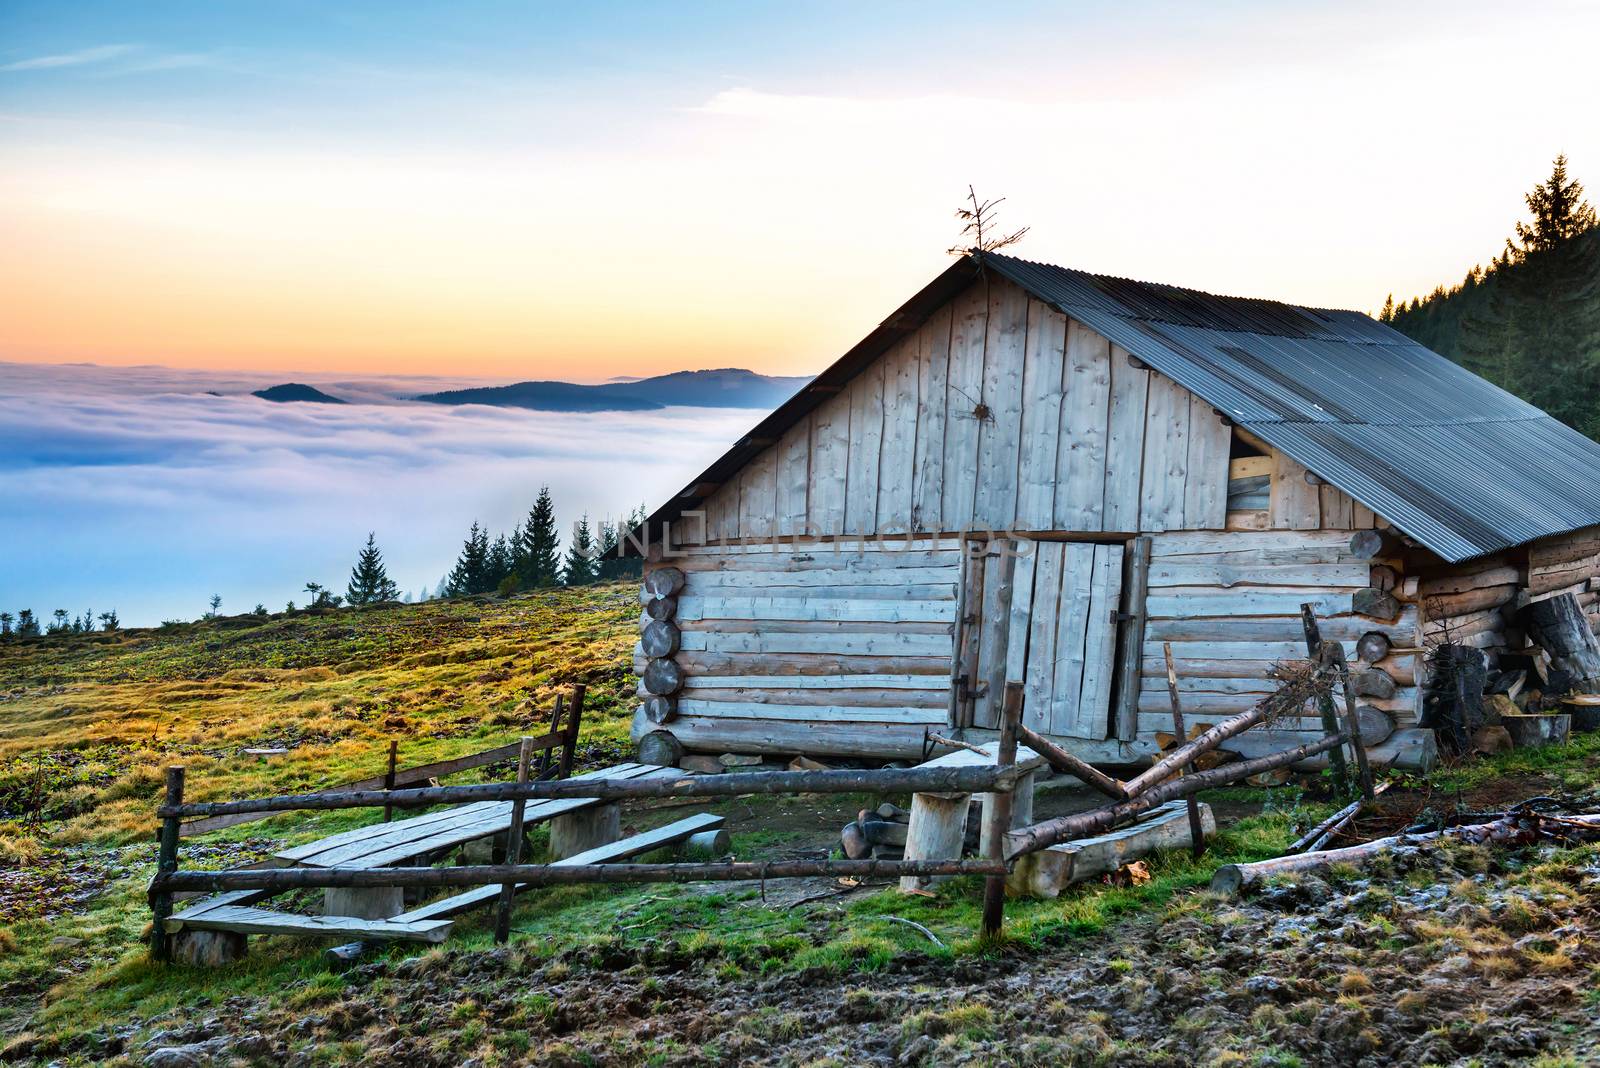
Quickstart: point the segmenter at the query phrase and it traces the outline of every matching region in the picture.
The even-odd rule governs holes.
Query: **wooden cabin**
[[[634,737],[658,758],[689,752],[920,759],[928,729],[982,739],[995,724],[1004,681],[1025,682],[1024,722],[1090,761],[1127,765],[1147,760],[1171,722],[1162,647],[1170,641],[1190,724],[1244,711],[1273,688],[1273,664],[1306,655],[1300,605],[1314,604],[1324,634],[1360,657],[1364,739],[1375,761],[1420,766],[1432,759],[1432,733],[1417,728],[1423,648],[1443,634],[1496,655],[1522,648],[1514,611],[1530,599],[1573,591],[1594,625],[1600,588],[1600,445],[1364,314],[1215,296],[986,254],[961,258],[659,509],[633,536],[647,558]],[[1229,743],[1245,753],[1282,748],[1292,734],[1320,734],[1319,723],[1281,720]]]

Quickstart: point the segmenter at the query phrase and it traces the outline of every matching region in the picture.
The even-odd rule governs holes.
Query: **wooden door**
[[[968,590],[980,610],[967,612],[964,639],[970,655],[972,687],[979,691],[966,722],[979,727],[994,727],[998,701],[989,701],[984,682],[1001,676],[994,669],[1000,657],[1005,661],[1004,679],[1025,684],[1024,723],[1041,733],[1100,741],[1109,737],[1122,587],[1124,544],[1062,541],[1023,541],[1018,544],[1008,603],[1002,604],[1004,584],[994,581],[996,554],[985,559],[989,581]]]

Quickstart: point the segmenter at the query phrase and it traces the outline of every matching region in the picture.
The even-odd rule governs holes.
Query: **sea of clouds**
[[[472,520],[506,531],[524,515],[541,485],[550,485],[564,530],[579,514],[615,519],[642,503],[653,510],[765,414],[746,410],[671,408],[659,412],[576,414],[414,403],[405,399],[420,393],[485,383],[461,378],[294,375],[0,362],[0,611],[117,610],[126,626],[198,617],[213,593],[223,597],[223,613],[304,601],[303,584],[310,579],[342,591],[356,553],[369,531],[375,531],[393,578],[412,595],[434,587],[452,563]],[[248,392],[285,381],[306,382],[353,403],[338,405],[264,402]]]

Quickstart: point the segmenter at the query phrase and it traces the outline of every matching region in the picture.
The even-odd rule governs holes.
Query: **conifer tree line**
[[[115,610],[96,614],[89,609],[77,616],[59,608],[54,610],[48,623],[41,621],[31,609],[22,609],[15,613],[0,610],[0,639],[37,637],[41,635],[80,634],[98,631],[112,632],[120,629],[120,621]]]
[[[1459,285],[1396,304],[1391,294],[1378,315],[1381,321],[1540,408],[1586,435],[1600,440],[1600,224],[1581,183],[1569,174],[1567,157],[1558,154],[1548,176],[1523,197],[1530,220],[1517,222],[1501,253],[1486,267],[1474,266]]]
[[[459,596],[488,593],[506,595],[517,591],[560,586],[577,586],[640,575],[643,563],[637,558],[622,558],[618,551],[623,536],[646,518],[642,505],[619,523],[603,520],[594,525],[586,513],[574,523],[566,553],[562,553],[554,503],[548,487],[542,487],[527,515],[510,533],[490,537],[490,531],[474,520],[455,564],[436,589],[436,596]]]

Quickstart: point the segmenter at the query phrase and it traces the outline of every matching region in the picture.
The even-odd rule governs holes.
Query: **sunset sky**
[[[817,371],[944,265],[965,183],[1007,198],[1003,221],[1033,228],[1019,255],[1224,292],[1373,310],[1388,292],[1423,292],[1493,254],[1518,214],[1520,194],[1565,150],[1578,177],[1600,186],[1600,65],[1593,61],[1600,6],[1578,3],[940,4],[128,3],[9,0],[0,7],[0,360],[586,379],[732,364],[782,374]]]

